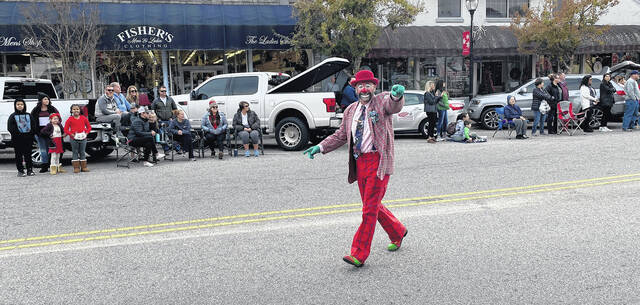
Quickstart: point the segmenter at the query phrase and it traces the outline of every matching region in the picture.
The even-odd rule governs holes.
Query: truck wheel
[[[99,146],[87,146],[86,149],[86,153],[94,160],[99,159],[103,159],[114,151],[114,149],[108,148],[102,145],[97,145]]]
[[[601,124],[603,117],[603,112],[601,109],[595,108],[593,112],[591,121],[589,122],[589,126],[593,129],[599,128],[601,125]]]
[[[427,119],[425,119],[419,124],[419,128],[418,130],[421,135],[426,139],[428,138],[428,133],[427,129],[428,129]]]
[[[288,151],[296,151],[301,150],[309,143],[309,130],[305,123],[297,117],[287,117],[278,122],[276,129],[276,140],[279,146]]]
[[[498,128],[498,122],[499,118],[498,114],[495,110],[494,108],[488,108],[484,110],[483,111],[480,117],[480,122],[482,127],[486,129],[489,129],[494,130]]]

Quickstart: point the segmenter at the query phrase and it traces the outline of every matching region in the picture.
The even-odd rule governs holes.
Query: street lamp
[[[478,0],[466,0],[465,5],[468,10],[470,14],[471,19],[470,26],[470,51],[469,55],[470,61],[470,77],[469,100],[469,105],[471,104],[473,96],[474,77],[473,72],[474,68],[473,67],[474,64],[473,59],[473,47],[474,43],[473,32],[473,20],[474,14],[478,6]]]

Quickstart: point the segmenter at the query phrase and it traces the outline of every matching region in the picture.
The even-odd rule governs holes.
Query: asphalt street
[[[483,144],[442,143],[430,144],[416,135],[396,135],[395,173],[391,178],[384,202],[410,230],[399,252],[386,251],[388,240],[380,225],[377,229],[370,257],[362,268],[354,268],[340,259],[349,252],[351,240],[360,221],[360,197],[356,185],[347,184],[347,148],[310,160],[298,152],[283,152],[270,139],[264,157],[239,158],[164,161],[155,167],[115,168],[114,157],[90,163],[91,173],[17,178],[10,150],[0,153],[1,204],[0,225],[0,304],[640,304],[640,262],[637,251],[640,240],[640,213],[637,196],[640,185],[640,132],[622,133],[619,124],[612,124],[614,132],[569,136],[540,136],[525,140],[510,140],[501,134]]]

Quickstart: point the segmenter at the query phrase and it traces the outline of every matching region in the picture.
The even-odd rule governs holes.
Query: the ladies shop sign
[[[136,27],[132,27],[121,32],[115,35],[115,39],[118,45],[123,49],[167,49],[173,47],[173,42],[175,38],[174,34],[169,31],[159,27],[149,26],[138,26]]]
[[[14,36],[0,36],[0,47],[8,47],[25,49],[30,48],[36,48],[42,46],[42,40],[31,37],[21,39]]]
[[[265,46],[291,46],[291,38],[286,36],[280,35],[263,35],[259,36],[255,35],[247,35],[246,37],[245,44],[248,46],[254,46],[258,45]]]

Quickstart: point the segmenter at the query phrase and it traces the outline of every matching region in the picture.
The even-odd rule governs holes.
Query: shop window
[[[529,0],[487,0],[486,13],[487,18],[511,18],[515,17],[516,13],[523,14],[525,9],[529,7]]]
[[[438,17],[441,18],[446,18],[461,17],[461,1],[459,0],[438,0]]]
[[[224,96],[226,91],[227,86],[230,78],[220,78],[216,79],[210,81],[206,83],[200,88],[199,88],[197,93],[198,95],[198,99],[207,99],[211,97],[218,96]]]
[[[238,77],[232,78],[231,83],[231,95],[250,95],[256,93],[258,90],[258,77],[254,76],[248,77]]]

